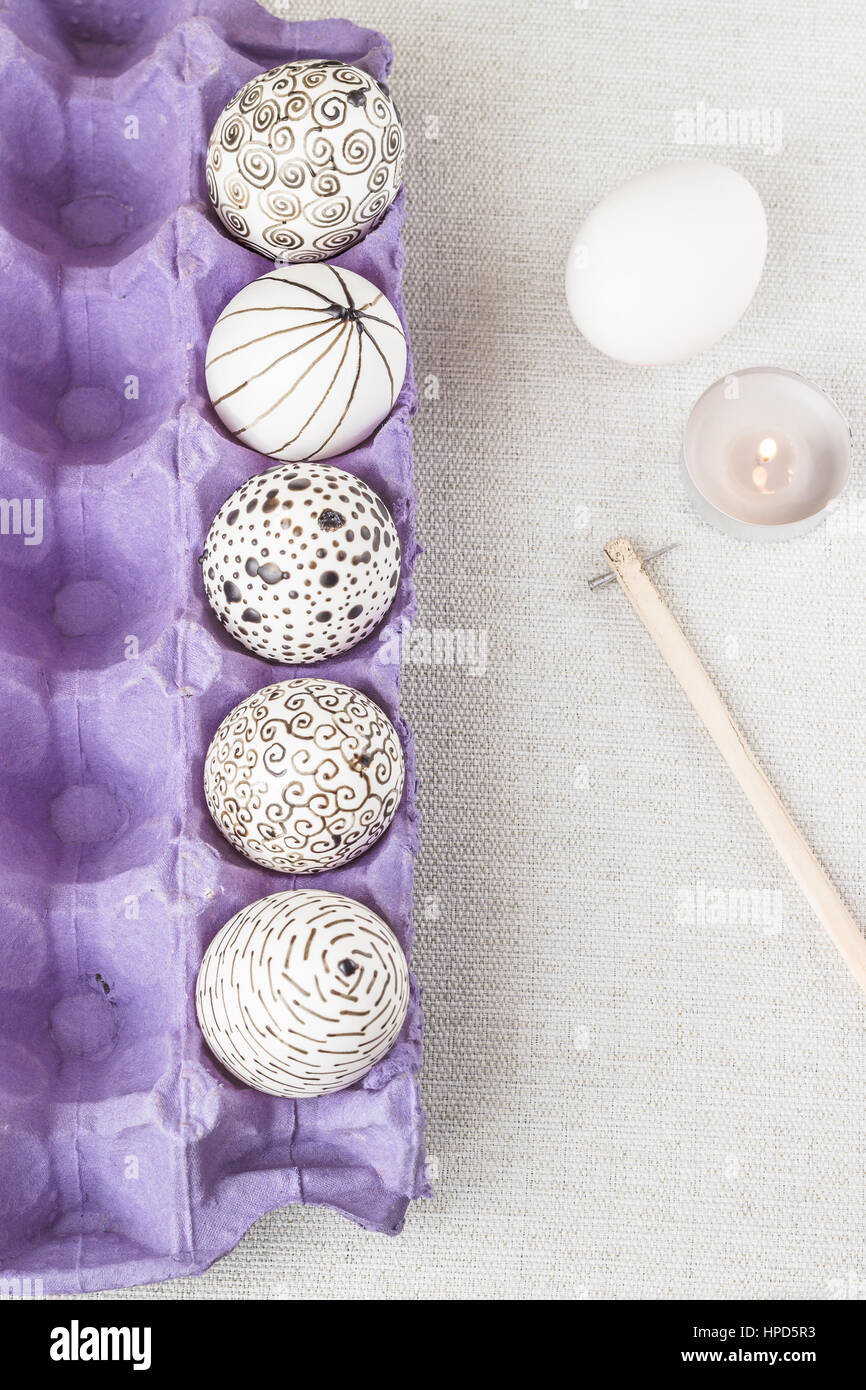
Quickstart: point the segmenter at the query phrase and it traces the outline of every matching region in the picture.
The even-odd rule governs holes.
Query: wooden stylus
[[[641,560],[629,540],[622,538],[609,542],[604,549],[610,568],[731,770],[788,869],[862,989],[866,992],[866,940],[842,899],[764,773],[687,638],[643,568]]]

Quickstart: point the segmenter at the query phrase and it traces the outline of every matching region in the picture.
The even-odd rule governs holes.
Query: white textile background
[[[866,1297],[866,1004],[790,883],[692,713],[618,591],[588,592],[605,540],[626,533],[642,548],[682,543],[653,570],[776,783],[865,925],[864,734],[866,690],[866,550],[864,269],[866,265],[866,14],[861,0],[576,0],[345,0],[346,17],[387,31],[397,49],[393,88],[408,128],[410,216],[406,284],[422,402],[416,432],[421,538],[419,638],[405,672],[406,709],[418,737],[424,845],[418,868],[416,969],[426,989],[427,1061],[423,1080],[436,1199],[411,1209],[401,1238],[369,1236],[330,1212],[289,1208],[260,1221],[237,1249],[201,1278],[111,1296],[123,1298],[723,1298]],[[563,258],[583,213],[615,184],[653,164],[694,152],[730,163],[754,181],[766,204],[771,240],[765,276],[746,318],[717,348],[682,366],[635,370],[600,357],[570,327],[563,295]],[[691,402],[719,375],[760,362],[796,367],[826,387],[852,419],[856,449],[853,483],[829,525],[782,547],[729,541],[694,518],[678,480],[679,437]],[[781,144],[688,150],[675,141],[678,111],[723,107],[781,113]],[[464,633],[461,664],[426,663],[433,630]],[[293,20],[324,17],[323,0],[272,0],[272,9]]]

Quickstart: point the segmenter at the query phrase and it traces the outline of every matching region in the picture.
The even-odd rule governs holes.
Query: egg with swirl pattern
[[[212,1052],[237,1078],[260,1091],[279,1097],[318,1096],[344,1089],[364,1076],[392,1048],[404,1023],[410,998],[407,961],[396,938],[384,921],[362,903],[331,891],[300,889],[278,893],[249,904],[226,923],[208,946],[199,973],[195,1000],[200,1027]]]
[[[328,680],[306,677],[271,684],[247,697],[224,718],[211,741],[205,760],[204,789],[208,808],[218,829],[241,854],[267,869],[288,874],[310,874],[344,865],[369,849],[389,827],[401,799],[405,775],[403,751],[393,723],[373,700],[356,689]]]
[[[313,664],[346,651],[370,634],[392,603],[400,573],[400,544],[393,521],[381,498],[360,479],[329,464],[286,464],[251,477],[227,499],[211,525],[200,561],[208,602],[229,634],[257,655],[287,664]]]
[[[364,238],[381,220],[400,190],[406,145],[400,118],[386,85],[359,68],[340,61],[316,59],[285,63],[253,78],[226,104],[211,133],[205,162],[208,195],[222,223],[235,238],[264,255],[290,263],[319,261],[337,255]]]

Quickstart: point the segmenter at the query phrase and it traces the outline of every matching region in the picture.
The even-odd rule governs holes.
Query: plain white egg
[[[631,364],[657,365],[681,361],[709,348],[735,326],[751,301],[761,277],[767,248],[767,222],[758,192],[738,171],[707,160],[676,160],[646,172],[611,191],[588,215],[572,245],[566,269],[566,293],[572,318],[583,335],[604,354]]]

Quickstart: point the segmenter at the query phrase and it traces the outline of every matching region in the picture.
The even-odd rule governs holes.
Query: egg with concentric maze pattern
[[[200,561],[207,599],[225,629],[248,649],[264,657],[288,664],[314,664],[352,648],[373,630],[393,601],[400,572],[400,545],[394,523],[383,501],[360,479],[329,464],[286,464],[253,476],[228,498],[211,524]]]
[[[402,747],[392,722],[372,699],[356,689],[328,680],[306,677],[271,684],[247,697],[224,718],[211,741],[205,761],[204,784],[206,802],[217,827],[237,850],[261,866],[283,873],[306,874],[341,866],[369,849],[389,827],[401,799],[405,773]]]
[[[335,60],[312,59],[286,63],[252,78],[227,104],[213,128],[207,149],[206,174],[208,192],[218,216],[233,236],[266,256],[288,262],[316,262],[341,253],[367,235],[383,217],[400,190],[406,145],[400,118],[386,85],[355,66]]]
[[[366,440],[392,410],[404,380],[407,361],[406,339],[397,313],[382,292],[367,279],[341,267],[315,266],[277,267],[244,287],[226,306],[212,330],[207,349],[205,369],[207,389],[217,415],[235,440],[270,458],[288,461],[327,459],[350,450]]]
[[[197,979],[196,1004],[199,1023],[208,1046],[229,1071],[255,1089],[279,1097],[317,1096],[347,1088],[362,1077],[390,1051],[403,1026],[409,1003],[409,970],[399,943],[386,923],[365,905],[337,893],[304,889],[279,893],[254,902],[238,913],[219,931],[206,951]]]

